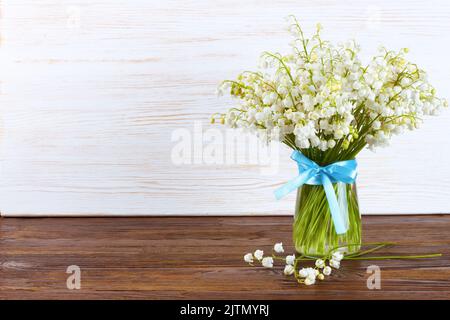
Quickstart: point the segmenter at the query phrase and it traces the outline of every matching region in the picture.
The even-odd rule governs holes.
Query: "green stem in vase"
[[[348,220],[349,226],[348,230],[345,234],[341,235],[336,234],[329,207],[328,200],[322,185],[304,185],[298,189],[293,230],[293,238],[295,247],[298,252],[308,256],[323,256],[332,248],[339,246],[341,244],[350,243],[345,250],[351,253],[359,250],[361,241],[361,222],[357,197],[355,185],[345,185],[345,199],[340,199],[346,201],[348,210]],[[334,184],[335,193],[337,191],[337,184]]]

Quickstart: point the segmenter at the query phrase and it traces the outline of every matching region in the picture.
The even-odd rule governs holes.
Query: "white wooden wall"
[[[318,21],[324,25],[324,37],[337,42],[353,37],[363,45],[365,55],[373,54],[380,43],[394,49],[407,46],[411,49],[410,57],[427,70],[440,95],[450,98],[450,2],[445,0],[434,1],[412,0],[391,1],[273,0],[63,0],[2,0],[1,4],[0,111],[1,126],[0,147],[0,211],[4,216],[23,215],[187,215],[292,214],[294,194],[275,202],[271,191],[295,174],[295,166],[288,158],[289,150],[282,150],[278,174],[262,175],[260,166],[252,164],[220,165],[193,164],[177,166],[171,161],[172,133],[177,129],[193,130],[195,121],[201,121],[205,130],[210,128],[208,116],[229,106],[227,99],[217,99],[214,92],[218,83],[256,65],[256,59],[263,50],[288,50],[289,35],[283,30],[285,16],[295,14],[311,32]],[[450,185],[449,110],[440,117],[431,119],[419,130],[396,138],[390,147],[376,152],[364,152],[359,158],[359,193],[363,213],[450,213]]]

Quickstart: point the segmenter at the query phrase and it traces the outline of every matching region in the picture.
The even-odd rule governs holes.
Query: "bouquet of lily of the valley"
[[[293,240],[297,253],[306,256],[324,257],[337,248],[349,255],[361,249],[361,221],[356,190],[356,155],[367,146],[371,149],[385,145],[393,135],[417,128],[425,115],[436,115],[442,107],[448,106],[446,101],[436,97],[434,88],[428,83],[426,73],[415,64],[406,60],[407,48],[396,52],[384,48],[367,63],[363,63],[358,56],[359,48],[353,40],[345,44],[334,45],[320,37],[320,26],[311,38],[306,37],[295,17],[290,17],[289,30],[294,37],[291,51],[288,55],[266,52],[261,55],[261,71],[244,71],[234,80],[224,80],[219,89],[219,93],[228,93],[238,101],[238,105],[221,114],[214,115],[212,121],[218,121],[234,128],[241,128],[263,134],[266,138],[278,140],[293,149],[292,159],[298,163],[299,175],[275,191],[276,198],[280,198],[292,191],[298,191],[293,228]]]

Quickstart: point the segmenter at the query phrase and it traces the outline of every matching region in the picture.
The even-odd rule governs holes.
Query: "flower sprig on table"
[[[336,45],[322,39],[320,34],[321,28],[319,24],[316,33],[310,38],[306,37],[296,18],[290,16],[288,29],[294,38],[291,53],[285,55],[278,53],[264,52],[261,56],[259,71],[245,71],[238,75],[236,79],[223,81],[218,90],[220,95],[226,93],[237,100],[238,105],[221,114],[213,114],[212,123],[218,121],[234,128],[241,128],[258,134],[265,139],[279,140],[291,148],[300,151],[312,160],[327,163],[354,158],[366,145],[370,148],[386,145],[392,135],[417,128],[421,122],[424,115],[437,115],[442,107],[448,106],[447,101],[436,96],[436,90],[429,84],[426,72],[415,64],[406,60],[407,49],[402,49],[397,52],[382,48],[367,64],[361,61],[359,56],[360,46],[354,41]]]
[[[344,258],[343,253],[339,251],[335,251],[328,257],[315,259],[315,267],[299,268],[298,264],[302,259],[302,257],[296,258],[295,255],[288,255],[284,258],[277,255],[274,253],[284,253],[284,249],[282,243],[276,243],[274,246],[272,255],[264,257],[264,252],[258,249],[253,253],[247,253],[244,257],[244,261],[252,265],[255,259],[260,262],[263,267],[269,268],[273,268],[274,264],[274,260],[281,260],[285,262],[284,275],[289,276],[294,275],[298,282],[307,285],[311,285],[315,283],[317,278],[319,280],[324,280],[325,276],[329,276],[332,272],[332,268],[339,269],[341,260]],[[326,264],[328,260],[329,265]]]
[[[285,263],[283,273],[287,276],[294,276],[298,283],[307,285],[307,286],[315,284],[317,280],[323,281],[326,276],[330,276],[333,269],[339,269],[341,265],[341,260],[376,260],[399,259],[415,259],[439,257],[443,255],[438,253],[422,255],[401,255],[379,256],[366,256],[366,255],[381,249],[389,245],[395,244],[389,242],[369,243],[364,245],[372,247],[371,248],[350,254],[345,254],[345,249],[348,245],[331,249],[328,254],[321,257],[316,257],[301,255],[297,257],[293,254],[284,257],[277,255],[285,252],[282,243],[275,243],[270,256],[264,256],[264,250],[256,249],[253,253],[248,253],[244,255],[244,261],[250,265],[254,266],[255,260],[261,264],[264,268],[273,268],[276,259]],[[313,267],[301,267],[299,264],[303,261],[315,262]]]

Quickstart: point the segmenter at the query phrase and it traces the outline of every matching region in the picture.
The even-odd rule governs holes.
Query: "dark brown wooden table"
[[[0,298],[5,299],[128,299],[132,298],[147,299],[425,299],[450,299],[450,215],[414,215],[410,216],[363,216],[363,238],[365,242],[382,241],[394,241],[400,244],[384,250],[378,254],[412,254],[441,252],[443,257],[420,260],[356,261],[343,261],[341,268],[325,281],[310,287],[300,286],[291,278],[282,276],[282,265],[272,270],[247,266],[242,259],[243,254],[257,248],[270,251],[274,241],[283,241],[286,249],[291,250],[291,217],[230,217],[78,218],[0,218]],[[68,290],[66,286],[66,268],[70,265],[78,265],[81,269],[81,290]],[[381,268],[381,290],[368,290],[366,283],[368,276],[366,268],[373,263]]]

